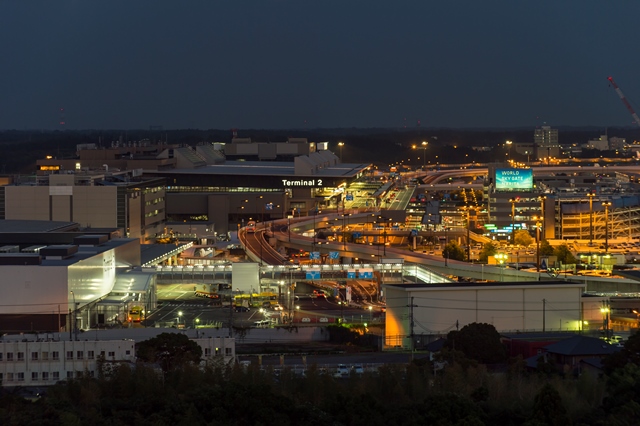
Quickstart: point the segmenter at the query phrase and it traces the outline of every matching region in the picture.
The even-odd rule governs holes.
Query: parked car
[[[348,377],[350,372],[349,368],[344,364],[339,364],[336,371],[334,375],[334,377],[339,378]]]

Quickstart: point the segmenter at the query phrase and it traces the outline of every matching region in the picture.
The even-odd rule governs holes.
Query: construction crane
[[[607,78],[611,84],[625,106],[631,114],[635,123],[639,126],[640,126],[640,119],[629,102],[628,101],[625,96],[621,90],[617,85],[611,76]]]

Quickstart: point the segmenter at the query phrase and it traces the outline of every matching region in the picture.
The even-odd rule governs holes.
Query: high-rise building
[[[534,143],[536,150],[536,157],[539,161],[548,162],[553,158],[557,158],[560,154],[560,146],[558,140],[558,129],[553,129],[549,126],[543,126],[534,130]]]

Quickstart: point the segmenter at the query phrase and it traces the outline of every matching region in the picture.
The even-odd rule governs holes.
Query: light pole
[[[510,198],[509,201],[511,204],[511,223],[512,227],[511,238],[511,244],[515,245],[515,203],[519,200],[516,198]]]
[[[372,322],[372,310],[373,308],[370,304],[368,307],[369,312],[370,316],[369,314],[370,319],[369,322]]]
[[[264,229],[265,231],[264,222],[264,203],[262,203],[261,220],[262,233],[261,236],[258,232],[258,226],[256,226],[256,230],[257,240],[260,245],[260,266],[264,265],[263,264],[263,251]],[[256,216],[258,216],[258,200],[263,199],[263,195],[255,196],[256,202]]]
[[[589,218],[590,239],[589,247],[593,245],[593,198],[597,194],[593,193],[586,194],[589,198],[589,213],[590,211]]]
[[[443,252],[445,260],[445,267],[448,267],[448,262],[449,252],[447,248],[448,240],[448,230],[446,225],[443,226],[445,233],[445,244],[443,250]],[[445,249],[446,251],[446,255],[445,253]]]
[[[70,291],[71,296],[72,294],[74,308],[72,314],[73,323],[72,328],[74,338],[77,342],[77,306],[75,297],[75,293],[72,291]]]
[[[609,311],[610,313],[609,303],[607,300],[603,300],[602,303],[601,312],[603,315],[603,328],[605,335],[605,339],[609,340]]]
[[[505,143],[508,149],[507,157],[509,162],[511,160],[510,155],[510,151],[512,143],[512,141],[511,140],[507,140]]]
[[[338,141],[338,145],[340,154],[340,160],[342,163],[342,152],[344,144],[344,143],[340,141],[339,143]]]
[[[470,250],[470,206],[464,206],[460,209],[466,213],[466,230],[467,256],[467,261],[471,263]]]
[[[421,146],[422,144],[423,152],[423,171],[426,167],[426,149],[428,145],[428,142],[426,141],[422,141]]]
[[[539,220],[541,218],[534,216],[533,219],[536,220],[536,242],[537,246],[536,255],[536,263],[537,271],[539,274],[540,270],[540,230],[541,224]]]
[[[178,314],[178,324],[179,326],[181,322],[181,318],[183,314],[182,311],[179,311]]]
[[[542,238],[545,238],[545,204],[547,197],[545,196],[540,196],[539,195],[538,200],[541,204],[540,208],[541,212],[540,211],[541,219],[541,226],[542,226],[541,230],[541,234]]]
[[[498,260],[500,267],[500,281],[503,282],[504,280],[503,274],[504,264],[508,257],[505,253],[498,253],[494,255],[495,259]]]
[[[609,229],[609,219],[608,221],[609,215],[609,207],[613,204],[609,201],[606,201],[601,204],[605,207],[605,253],[608,253],[608,249]]]
[[[346,224],[345,226],[347,216],[349,216],[349,214],[344,214],[343,212],[343,225],[342,229],[343,239],[343,251],[346,251]]]

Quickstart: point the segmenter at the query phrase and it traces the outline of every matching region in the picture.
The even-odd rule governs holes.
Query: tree
[[[449,259],[457,260],[461,261],[465,260],[465,254],[464,250],[460,247],[456,241],[450,241],[444,248],[442,252],[443,257]]]
[[[498,247],[495,243],[491,242],[486,242],[488,243],[485,243],[479,255],[479,260],[482,262],[487,262],[489,256],[492,256],[497,253]]]
[[[165,372],[172,370],[179,369],[183,366],[193,363],[199,363],[202,355],[202,349],[197,343],[189,339],[186,335],[178,333],[162,333],[154,338],[136,344],[136,350],[138,359],[145,362],[158,363]]]
[[[559,393],[552,385],[547,383],[540,390],[534,399],[533,415],[531,424],[538,424],[559,426],[563,426],[569,423],[566,408],[563,406],[561,397]]]
[[[542,240],[540,243],[540,255],[545,256],[549,256],[554,255],[554,250],[547,240]]]
[[[493,325],[485,323],[472,323],[465,326],[459,331],[451,331],[447,336],[446,346],[464,353],[466,357],[477,361],[481,363],[500,363],[506,361],[506,351],[500,340],[500,335]]]
[[[533,239],[527,230],[516,230],[514,240],[516,245],[524,246],[526,247],[533,243]]]
[[[557,256],[557,260],[561,263],[566,265],[567,264],[576,264],[578,260],[574,257],[569,248],[566,244],[563,244],[559,246],[554,250],[554,255]]]

